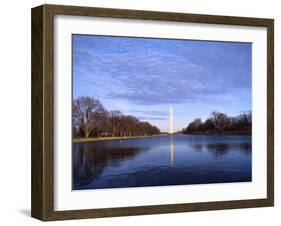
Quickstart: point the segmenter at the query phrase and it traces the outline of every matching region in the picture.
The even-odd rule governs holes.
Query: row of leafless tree
[[[92,97],[83,96],[73,100],[73,137],[86,137],[109,136],[115,137],[120,136],[135,136],[152,135],[159,134],[160,130],[156,127],[147,122],[143,122],[139,121],[136,117],[128,115],[124,115],[119,111],[107,111],[100,102],[100,101]]]
[[[251,134],[252,124],[252,113],[250,112],[244,112],[239,115],[240,116],[232,117],[226,115],[226,114],[215,111],[213,111],[210,115],[210,117],[204,122],[199,118],[196,119],[191,122],[187,127],[182,130],[183,133],[188,134]]]

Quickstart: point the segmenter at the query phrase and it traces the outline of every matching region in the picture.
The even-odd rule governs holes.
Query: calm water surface
[[[104,141],[73,143],[73,189],[115,188],[126,187],[154,186],[169,185],[236,182],[244,182],[251,181],[252,177],[251,150],[251,136],[195,136],[175,135],[173,136],[163,136],[122,140]]]

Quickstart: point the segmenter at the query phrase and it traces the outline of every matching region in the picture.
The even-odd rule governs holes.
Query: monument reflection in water
[[[158,136],[143,138],[135,138],[123,140],[102,141],[73,143],[73,190],[82,189],[113,188],[173,185],[215,183],[240,182],[249,182],[252,180],[251,141],[251,136],[206,136],[169,135],[165,136]]]

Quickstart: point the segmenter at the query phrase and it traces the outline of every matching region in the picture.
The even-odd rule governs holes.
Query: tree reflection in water
[[[207,144],[207,150],[211,152],[216,156],[214,157],[221,157],[227,154],[229,151],[234,150],[238,150],[246,154],[252,153],[251,152],[251,144],[247,143],[234,143],[230,144],[222,143],[214,143],[212,144]]]
[[[204,145],[203,144],[195,143],[196,144],[192,144],[192,146],[196,152],[202,152],[203,150]]]
[[[110,145],[99,145],[97,141],[97,144],[93,147],[91,143],[84,143],[76,144],[76,147],[73,147],[73,157],[72,162],[73,160],[73,186],[78,185],[85,185],[98,178],[103,171],[106,166],[118,167],[122,161],[132,159],[142,151],[148,150],[148,148],[130,147],[123,147],[120,141],[120,146],[116,146]]]
[[[214,154],[215,157],[221,157],[225,155],[230,151],[233,150],[237,150],[243,153],[244,154],[251,154],[252,148],[252,147],[251,143],[228,143],[230,144],[224,143],[213,143],[203,144],[197,143],[193,143],[189,145],[197,152],[202,152],[205,148],[208,152],[209,151]]]

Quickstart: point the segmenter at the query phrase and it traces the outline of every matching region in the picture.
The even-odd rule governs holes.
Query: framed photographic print
[[[274,202],[274,40],[274,20],[269,19],[189,14],[53,5],[43,5],[32,9],[32,216],[45,221],[55,220],[106,217],[208,210],[273,206]]]

